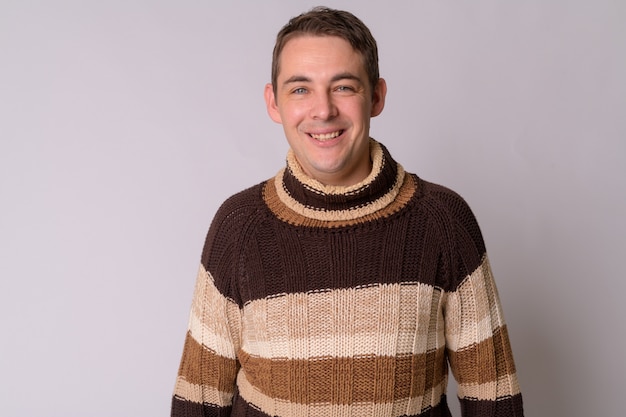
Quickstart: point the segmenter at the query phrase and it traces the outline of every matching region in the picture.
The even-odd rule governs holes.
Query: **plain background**
[[[275,34],[288,19],[316,4],[292,1],[12,1],[0,1],[0,416],[167,416],[202,245],[214,212],[225,197],[275,174],[283,166],[286,146],[281,127],[267,117],[263,96]],[[626,213],[626,3],[620,0],[436,1],[376,2],[327,0],[326,5],[352,10],[369,26],[380,44],[381,71],[389,86],[386,110],[373,121],[372,135],[386,144],[397,160],[423,178],[449,186],[464,196],[476,213],[484,233],[505,310],[524,396],[527,416],[623,416],[626,367],[625,295]]]

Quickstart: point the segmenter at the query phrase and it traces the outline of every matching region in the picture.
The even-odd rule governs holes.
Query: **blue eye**
[[[301,87],[293,90],[293,93],[296,94],[304,94],[308,91],[305,88]]]

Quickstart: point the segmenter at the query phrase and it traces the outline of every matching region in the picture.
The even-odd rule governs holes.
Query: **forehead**
[[[279,59],[279,78],[282,72],[287,72],[307,70],[311,71],[326,70],[331,71],[343,66],[342,71],[352,70],[351,71],[365,74],[366,73],[364,60],[362,54],[354,49],[347,40],[334,36],[318,36],[303,34],[290,38],[285,44],[281,52]]]

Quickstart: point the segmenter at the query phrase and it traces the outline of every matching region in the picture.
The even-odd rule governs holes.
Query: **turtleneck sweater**
[[[446,394],[449,366],[457,382],[463,417],[522,417],[522,401],[506,326],[479,226],[467,203],[456,193],[406,172],[383,145],[371,139],[372,170],[369,176],[354,186],[326,186],[305,175],[292,153],[288,154],[286,167],[275,176],[226,200],[215,215],[205,241],[191,309],[190,318],[172,404],[172,416],[231,416],[235,417],[358,416],[450,416]]]

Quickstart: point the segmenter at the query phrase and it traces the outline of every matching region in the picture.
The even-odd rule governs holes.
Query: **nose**
[[[316,94],[313,100],[311,108],[311,118],[319,120],[329,120],[337,116],[338,111],[336,106],[330,93],[320,93]]]

